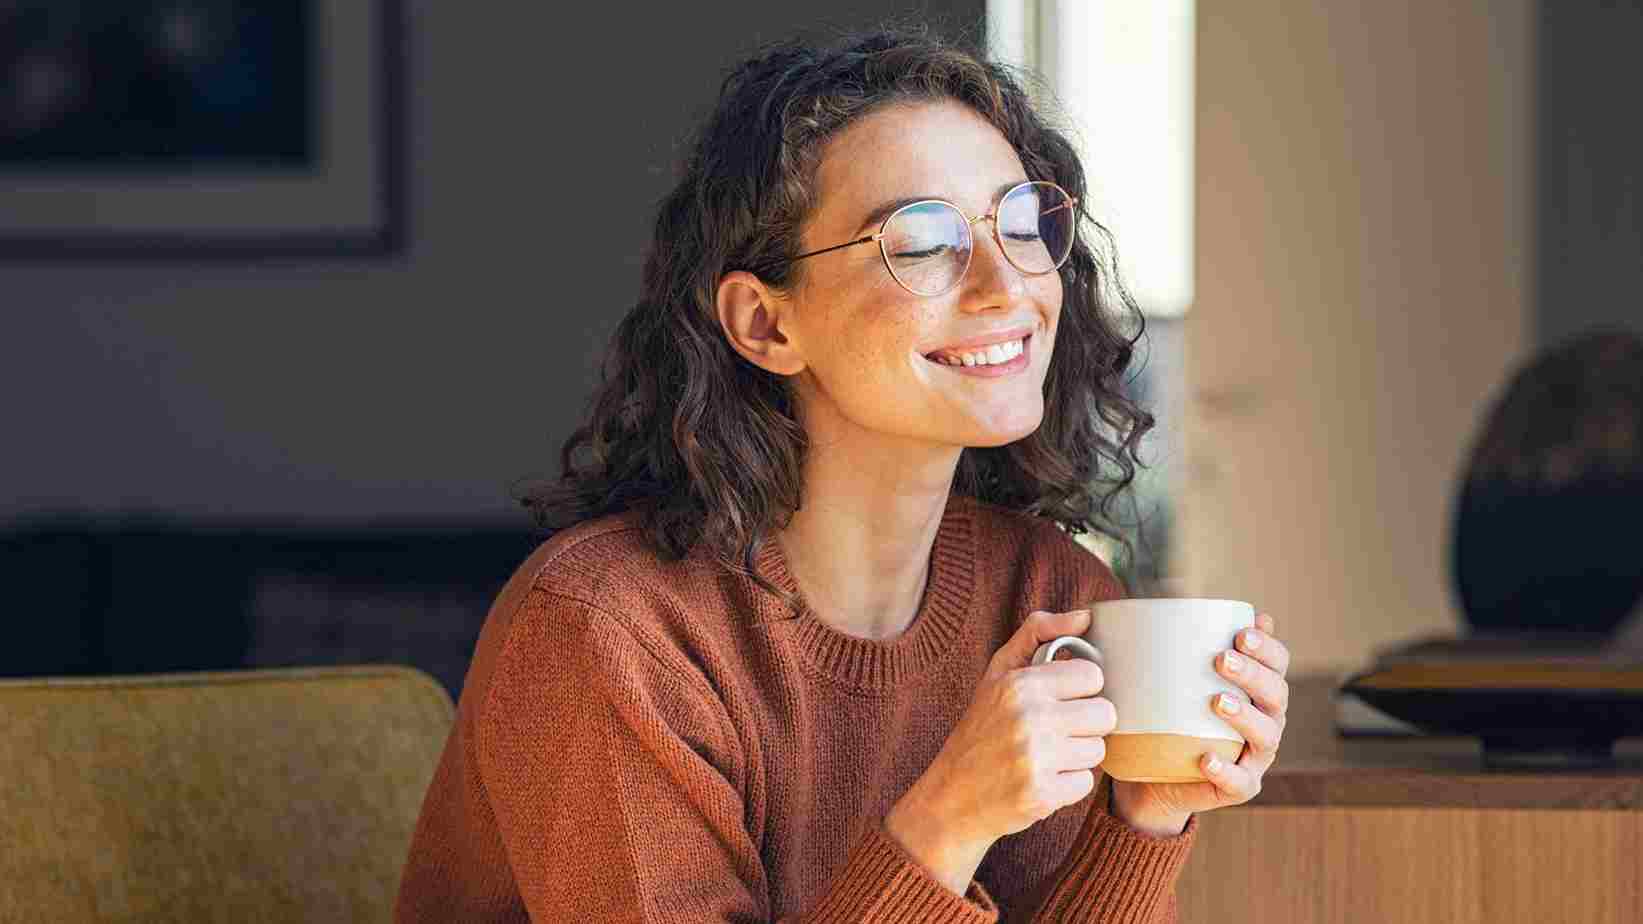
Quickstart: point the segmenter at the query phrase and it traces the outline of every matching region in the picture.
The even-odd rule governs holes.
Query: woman
[[[1282,736],[1288,655],[1267,617],[1240,638],[1242,672],[1217,664],[1253,701],[1228,719],[1250,742],[1237,765],[1212,767],[1208,783],[1094,787],[1115,715],[1095,664],[1070,660],[1028,667],[1037,644],[1088,626],[1083,604],[1124,593],[1111,571],[1066,534],[1086,530],[1133,474],[1135,445],[1153,421],[1118,390],[1132,347],[1114,329],[1098,254],[1074,232],[1084,178],[1068,141],[1045,125],[1007,73],[923,34],[879,32],[823,50],[790,42],[744,63],[729,75],[676,188],[660,208],[641,299],[616,332],[590,422],[565,445],[563,478],[525,501],[555,534],[522,566],[491,610],[462,694],[458,721],[422,811],[398,904],[399,920],[804,921],[1173,920],[1173,883],[1195,836],[1194,814],[1252,798]]]

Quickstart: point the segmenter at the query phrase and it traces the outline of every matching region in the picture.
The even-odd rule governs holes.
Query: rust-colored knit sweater
[[[1051,523],[955,494],[950,498],[933,546],[929,579],[914,621],[895,639],[873,640],[844,634],[696,553],[669,564],[646,548],[638,513],[608,516],[554,535],[523,564],[497,598],[479,640],[447,746],[422,808],[398,898],[397,921],[812,922],[1174,921],[1174,884],[1197,832],[1196,817],[1181,835],[1157,839],[1109,815],[1105,781],[1087,798],[993,844],[963,897],[951,892],[911,859],[882,826],[884,815],[928,766],[968,706],[989,659],[1033,609],[1067,610],[1122,592],[1106,566]],[[799,592],[776,541],[765,544],[756,569],[779,588]]]

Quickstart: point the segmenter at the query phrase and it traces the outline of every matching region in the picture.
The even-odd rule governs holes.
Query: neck
[[[882,640],[899,636],[915,618],[928,579],[931,552],[948,500],[960,449],[950,447],[909,464],[907,453],[877,455],[838,443],[813,444],[806,457],[801,505],[778,537],[788,568],[814,615],[832,628],[852,636]]]

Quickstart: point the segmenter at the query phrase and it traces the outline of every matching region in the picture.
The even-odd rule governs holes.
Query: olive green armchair
[[[388,665],[251,670],[86,678],[0,680],[0,921],[104,922],[155,921],[388,921],[419,809],[454,718],[450,695],[427,674],[410,667]]]

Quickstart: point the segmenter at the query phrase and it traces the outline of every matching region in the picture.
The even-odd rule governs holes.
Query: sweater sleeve
[[[618,619],[589,604],[534,588],[499,657],[478,725],[477,761],[512,873],[532,921],[591,920],[637,924],[770,921],[768,886],[758,845],[748,831],[738,781],[745,767],[728,715],[706,681],[675,661],[683,656],[643,642]],[[973,880],[965,896],[954,894],[913,861],[885,831],[881,819],[859,832],[819,900],[783,922],[997,922],[1000,912],[981,885]]]
[[[1191,851],[1199,823],[1196,815],[1191,816],[1181,834],[1160,838],[1136,830],[1110,812],[1111,777],[1103,776],[1073,847],[1053,875],[1046,877],[1034,894],[1017,909],[1009,909],[1005,919],[1011,924],[1030,922],[1088,922],[1092,924],[1176,924],[1178,915],[1174,884]]]

